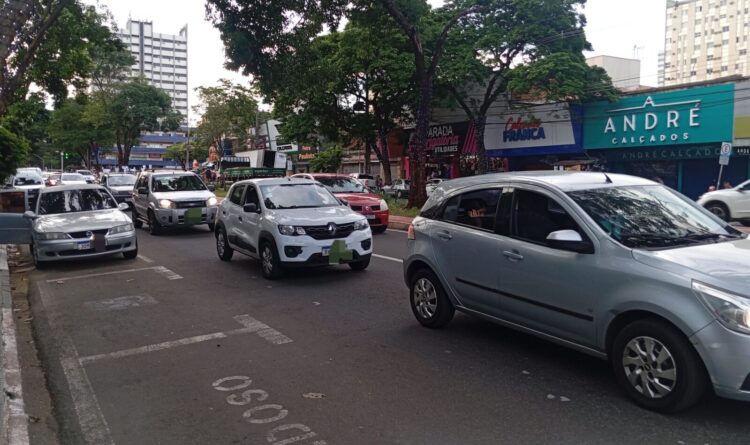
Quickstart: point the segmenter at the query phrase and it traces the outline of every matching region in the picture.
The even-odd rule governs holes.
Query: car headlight
[[[45,232],[37,234],[37,238],[41,240],[54,240],[71,239],[71,238],[67,233],[59,232],[48,232],[44,233]]]
[[[176,207],[174,202],[171,201],[166,199],[163,199],[159,201],[159,206],[164,209],[169,209],[174,208]]]
[[[212,206],[216,206],[218,203],[218,201],[216,197],[211,197],[206,201],[206,205],[210,207]]]
[[[278,225],[279,232],[283,235],[290,236],[297,236],[306,235],[306,231],[303,227],[287,225]]]
[[[389,209],[387,203],[384,199],[381,199],[380,202],[380,210],[387,210]]]
[[[369,224],[367,220],[365,219],[361,219],[354,222],[354,230],[364,230],[369,228]]]
[[[109,234],[117,234],[121,233],[130,232],[134,230],[134,228],[132,224],[128,223],[129,224],[119,225],[114,227],[110,229],[109,230]]]
[[[724,326],[732,330],[750,335],[750,299],[708,286],[693,280],[692,289],[698,294],[709,309]]]

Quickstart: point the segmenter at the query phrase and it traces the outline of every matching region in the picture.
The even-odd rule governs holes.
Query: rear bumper
[[[38,253],[38,261],[53,261],[69,259],[96,257],[131,251],[137,249],[137,244],[135,231],[112,235],[105,236],[105,249],[100,251],[95,250],[93,240],[89,239],[42,240],[33,240]],[[80,242],[90,241],[90,248],[82,250],[79,249]]]

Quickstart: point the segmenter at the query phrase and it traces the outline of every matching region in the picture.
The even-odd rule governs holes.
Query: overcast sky
[[[181,27],[188,24],[188,77],[191,107],[197,103],[197,96],[193,89],[199,86],[215,84],[220,78],[227,78],[239,83],[247,84],[248,80],[239,74],[223,69],[224,53],[218,31],[205,19],[204,0],[83,0],[90,4],[101,3],[109,8],[120,27],[124,28],[128,19],[152,21],[154,32],[169,34],[178,34]],[[630,58],[636,56],[642,60],[641,71],[641,85],[657,85],[657,54],[663,47],[665,15],[665,0],[588,0],[584,11],[588,21],[586,33],[595,50],[589,55],[607,55]],[[442,4],[442,0],[427,0],[434,5]],[[199,118],[191,112],[191,124]]]

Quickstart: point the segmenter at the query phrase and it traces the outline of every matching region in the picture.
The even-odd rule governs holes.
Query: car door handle
[[[516,251],[503,251],[503,255],[507,258],[512,261],[520,261],[524,259],[523,255]]]
[[[440,231],[436,233],[436,236],[445,240],[450,240],[452,239],[452,235],[447,231]]]

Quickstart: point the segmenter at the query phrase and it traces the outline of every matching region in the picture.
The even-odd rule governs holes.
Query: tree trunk
[[[369,142],[365,144],[364,155],[364,173],[369,175],[371,172],[371,160],[372,146],[371,142]]]
[[[486,124],[486,114],[479,114],[474,122],[474,128],[477,157],[477,164],[479,174],[487,174],[488,166],[485,143],[484,139]]]
[[[389,151],[388,136],[387,132],[382,128],[378,130],[378,137],[380,145],[380,149],[379,150],[380,154],[379,158],[381,165],[383,184],[391,184],[392,180]]]
[[[415,132],[409,147],[411,179],[408,207],[421,207],[426,201],[426,177],[425,173],[426,157],[426,144],[429,128],[430,113],[433,90],[433,80],[431,76],[422,75],[427,78],[421,79]]]

